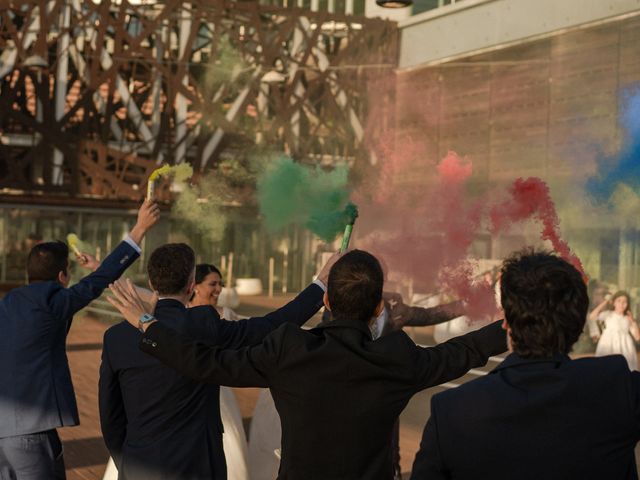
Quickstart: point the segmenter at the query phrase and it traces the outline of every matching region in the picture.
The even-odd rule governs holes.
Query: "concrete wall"
[[[401,40],[400,68],[410,68],[425,64],[448,60],[461,56],[511,44],[538,39],[563,30],[577,28],[625,15],[640,14],[640,0],[465,0],[458,3],[414,16],[400,22]]]

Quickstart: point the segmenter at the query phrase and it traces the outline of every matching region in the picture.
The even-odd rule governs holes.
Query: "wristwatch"
[[[143,313],[140,317],[138,321],[138,328],[143,334],[144,332],[144,324],[146,324],[155,320],[157,319],[152,315],[147,313]]]

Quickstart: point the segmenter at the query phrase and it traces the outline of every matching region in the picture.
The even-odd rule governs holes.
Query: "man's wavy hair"
[[[383,273],[379,262],[374,256],[367,252],[360,250],[352,250],[341,257],[331,268],[328,279],[327,292],[333,318],[356,320],[366,323],[373,317],[382,297],[383,283]]]
[[[176,295],[184,292],[193,278],[195,267],[195,255],[193,249],[189,246],[183,243],[171,243],[160,246],[153,251],[149,259],[147,266],[148,275],[151,286],[161,295]]]
[[[501,272],[501,299],[506,321],[510,328],[514,353],[525,358],[547,358],[559,353],[567,354],[578,339],[583,329],[586,319],[589,303],[585,282],[577,269],[566,261],[548,252],[526,249],[514,254],[504,261]]]

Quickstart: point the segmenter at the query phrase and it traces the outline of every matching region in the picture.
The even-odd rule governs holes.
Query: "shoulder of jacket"
[[[202,306],[197,306],[186,309],[185,318],[195,318],[201,316],[209,316],[215,320],[219,320],[220,316],[215,308],[209,305],[200,305]]]
[[[604,368],[611,372],[615,371],[628,372],[628,364],[625,358],[621,355],[607,355],[609,356],[597,357],[590,357],[575,359],[571,361],[571,365],[576,368],[585,369],[593,369],[601,372]]]
[[[118,336],[130,332],[132,333],[137,330],[125,320],[123,320],[116,324],[109,327],[104,333],[103,337],[105,343],[110,341],[114,336]]]

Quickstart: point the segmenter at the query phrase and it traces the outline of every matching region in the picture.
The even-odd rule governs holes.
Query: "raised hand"
[[[322,281],[326,287],[328,282],[329,273],[332,267],[346,252],[342,253],[336,251],[329,259],[325,264],[320,271],[317,276],[318,280]]]
[[[154,200],[145,199],[138,212],[137,222],[131,231],[130,236],[133,241],[139,245],[147,231],[153,227],[160,219],[160,210],[157,204]]]
[[[130,324],[137,328],[140,317],[145,313],[153,313],[158,297],[155,292],[149,300],[149,302],[144,302],[140,297],[130,279],[120,279],[113,283],[109,287],[113,296],[108,296],[107,299],[123,316]]]
[[[75,254],[77,260],[79,264],[83,267],[94,271],[100,266],[100,262],[93,256],[84,252],[80,252]]]

